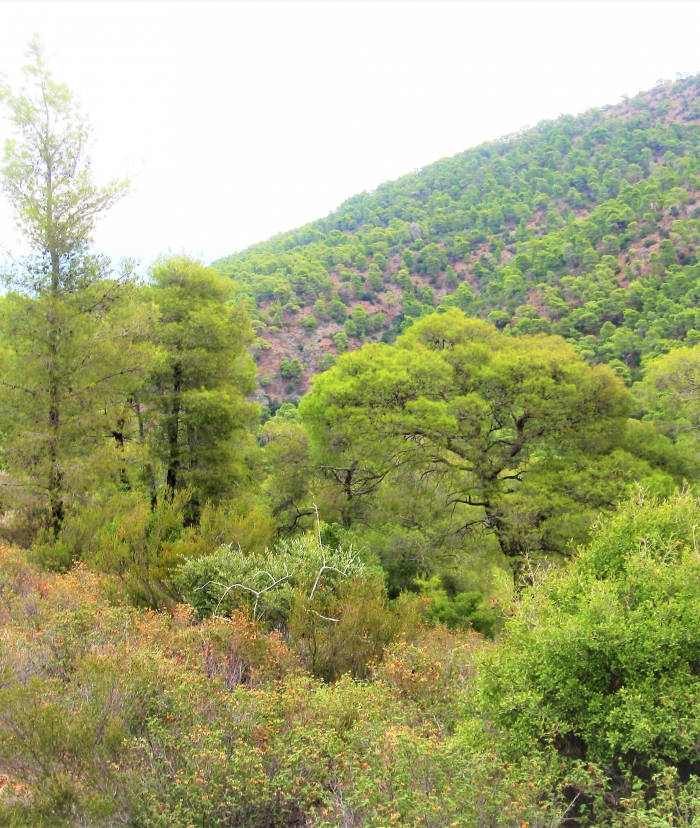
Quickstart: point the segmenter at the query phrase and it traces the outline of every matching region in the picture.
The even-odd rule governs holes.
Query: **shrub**
[[[700,524],[700,505],[687,491],[661,503],[641,495],[596,529],[589,547],[582,550],[569,568],[553,572],[542,585],[522,597],[522,605],[508,625],[504,643],[489,653],[480,672],[480,698],[487,715],[506,729],[523,745],[553,743],[562,755],[597,763],[622,777],[629,771],[648,781],[655,770],[669,766],[685,774],[700,772],[697,749],[700,738],[700,721],[695,702],[700,692],[698,657],[700,650],[700,552],[697,535]]]
[[[282,360],[280,364],[280,374],[282,378],[298,380],[303,376],[303,366],[299,359],[296,358],[292,360]]]

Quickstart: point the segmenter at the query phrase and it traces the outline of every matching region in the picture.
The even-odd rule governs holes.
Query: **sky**
[[[350,196],[457,152],[562,114],[615,103],[678,73],[700,73],[700,2],[490,0],[486,2],[382,0],[256,0],[252,2],[95,1],[87,2],[0,0],[0,68],[15,87],[19,83],[27,40],[38,32],[52,56],[53,74],[76,93],[93,126],[93,167],[97,180],[126,176],[132,179],[132,193],[104,217],[96,233],[96,247],[113,258],[132,257],[145,266],[160,254],[185,251],[208,262],[328,214]],[[21,253],[8,206],[0,198],[0,245]],[[0,140],[9,135],[9,124],[0,120]]]

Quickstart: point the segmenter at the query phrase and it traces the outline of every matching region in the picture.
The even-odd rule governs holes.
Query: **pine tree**
[[[108,259],[91,252],[92,235],[98,218],[127,192],[128,183],[117,180],[101,188],[92,179],[89,152],[90,127],[67,87],[55,81],[47,65],[42,44],[36,37],[29,45],[24,84],[17,94],[7,87],[0,88],[0,97],[13,127],[13,136],[6,142],[2,170],[2,188],[13,209],[17,227],[30,252],[23,259],[15,261],[10,278],[11,291],[2,303],[0,427],[4,433],[2,463],[12,501],[32,501],[54,537],[58,536],[70,501],[80,488],[79,479],[100,435],[97,414],[125,376],[137,368],[139,361],[131,359],[133,321],[125,321],[122,311],[130,280],[127,267],[121,276],[113,276]]]
[[[153,367],[147,384],[139,397],[151,425],[150,442],[167,491],[171,494],[182,488],[192,489],[194,509],[205,500],[231,496],[246,474],[243,446],[248,435],[248,428],[258,417],[258,405],[245,400],[255,388],[255,366],[248,349],[254,338],[246,308],[230,302],[234,289],[233,282],[185,255],[159,259],[152,268],[150,296],[156,308],[157,316],[153,332],[153,341],[160,355]]]

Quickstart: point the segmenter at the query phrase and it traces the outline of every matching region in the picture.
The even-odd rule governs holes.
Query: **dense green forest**
[[[697,310],[700,78],[687,78],[611,107],[557,120],[447,159],[348,201],[329,217],[208,266],[185,254],[162,256],[143,272],[129,260],[115,265],[93,248],[95,224],[130,188],[126,180],[97,185],[90,169],[90,126],[68,88],[55,80],[35,38],[20,90],[0,85],[0,100],[12,127],[1,169],[2,186],[29,254],[3,263],[6,288],[0,299],[0,823],[13,828],[257,828],[363,826],[506,828],[698,826],[700,819],[700,550],[699,546],[700,319]]]
[[[696,319],[698,235],[700,80],[689,78],[665,84],[618,105],[558,119],[480,146],[352,198],[327,217],[214,263],[216,269],[237,281],[239,297],[245,298],[260,337],[256,345],[262,383],[273,403],[298,397],[310,375],[329,366],[333,356],[368,340],[391,342],[417,318],[455,306],[514,335],[542,332],[562,335],[592,364],[607,362],[628,382],[638,379],[644,359],[664,353],[680,340],[692,346],[700,341],[700,319]],[[297,359],[296,374],[284,365]]]

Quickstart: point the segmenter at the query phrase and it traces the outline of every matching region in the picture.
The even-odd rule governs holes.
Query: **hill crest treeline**
[[[696,248],[699,238],[700,76],[665,84],[617,105],[540,123],[536,128],[476,147],[349,199],[329,216],[215,262],[213,266],[236,281],[239,296],[246,299],[258,330],[256,354],[264,394],[274,406],[305,391],[312,374],[329,366],[335,355],[369,340],[391,341],[416,318],[455,305],[516,335],[540,331],[562,335],[592,363],[607,362],[628,382],[638,378],[643,358],[669,351],[675,343],[700,341],[700,319],[696,317],[698,278]]]

